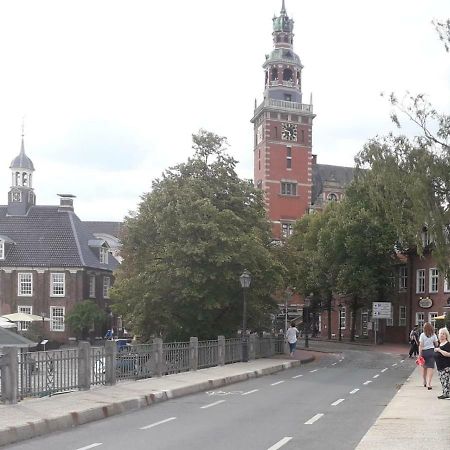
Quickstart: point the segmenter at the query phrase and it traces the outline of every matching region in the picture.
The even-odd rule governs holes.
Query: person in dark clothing
[[[409,359],[413,356],[417,356],[419,352],[419,340],[418,325],[415,325],[411,331],[409,338],[410,342]]]
[[[435,354],[434,355],[438,373],[441,383],[443,391],[442,395],[438,396],[438,399],[450,399],[450,336],[449,332],[447,328],[441,328],[438,334],[439,342],[439,346],[434,349]]]

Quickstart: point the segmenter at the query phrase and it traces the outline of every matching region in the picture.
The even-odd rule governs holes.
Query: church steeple
[[[33,173],[35,169],[32,160],[25,154],[24,135],[23,125],[22,128],[22,135],[20,153],[11,162],[10,166],[12,177],[12,182],[8,197],[8,215],[25,215],[31,206],[35,205],[35,196],[32,184]]]

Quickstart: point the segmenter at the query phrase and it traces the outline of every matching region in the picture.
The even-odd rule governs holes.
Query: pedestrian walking
[[[439,377],[442,387],[443,392],[442,395],[438,396],[438,399],[450,399],[450,334],[447,328],[445,327],[439,330],[438,336],[439,342],[439,346],[434,349],[435,355],[435,360]]]
[[[423,331],[419,338],[419,355],[423,357],[425,361],[422,367],[423,383],[424,387],[427,387],[429,391],[432,389],[431,382],[435,365],[434,349],[438,344],[438,340],[435,333],[432,325],[428,322],[424,323]]]
[[[419,340],[418,325],[415,325],[411,331],[409,337],[410,343],[409,358],[414,357],[412,356],[417,356],[419,352]]]
[[[299,334],[299,330],[296,327],[294,322],[292,322],[290,327],[286,332],[286,339],[289,344],[290,350],[290,355],[292,358],[296,349],[297,339]]]

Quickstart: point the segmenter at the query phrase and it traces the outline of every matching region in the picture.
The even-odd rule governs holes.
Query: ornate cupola
[[[10,165],[12,176],[12,182],[8,197],[8,215],[26,215],[31,206],[35,205],[36,200],[32,184],[32,179],[34,170],[34,166],[30,158],[25,153],[24,140],[24,136],[22,132],[22,138],[21,147],[19,155],[14,158]]]

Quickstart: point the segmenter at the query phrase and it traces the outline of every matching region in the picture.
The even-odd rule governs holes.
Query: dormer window
[[[108,257],[109,251],[108,253],[108,248],[104,247],[100,247],[100,263],[104,264],[108,264]]]
[[[330,202],[336,202],[338,199],[337,195],[335,193],[331,193],[327,196],[327,200]]]

